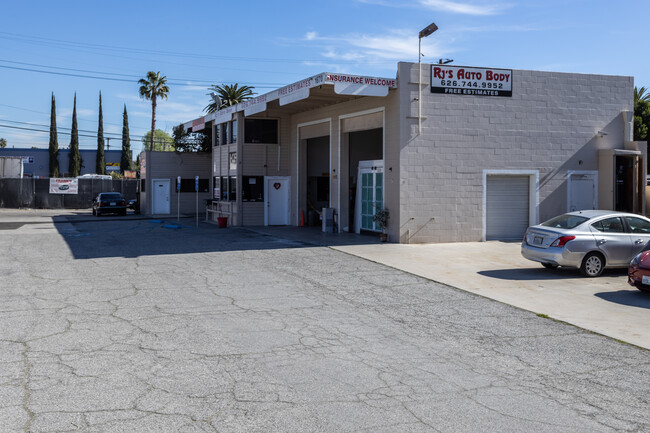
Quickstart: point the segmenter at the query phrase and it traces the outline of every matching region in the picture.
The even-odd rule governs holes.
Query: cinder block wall
[[[400,241],[414,243],[462,241],[479,241],[482,237],[483,170],[539,170],[539,219],[544,220],[566,211],[567,192],[566,185],[567,170],[598,170],[598,149],[623,148],[623,129],[622,110],[633,110],[633,77],[626,77],[513,70],[513,97],[494,97],[436,94],[430,92],[431,65],[422,65],[422,134],[418,136],[418,63],[400,63],[398,69],[400,112]],[[599,129],[609,133],[604,138],[597,135]]]

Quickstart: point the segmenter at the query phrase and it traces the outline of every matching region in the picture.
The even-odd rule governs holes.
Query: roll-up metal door
[[[486,216],[486,240],[521,240],[529,223],[529,176],[513,176],[491,175],[487,177]]]

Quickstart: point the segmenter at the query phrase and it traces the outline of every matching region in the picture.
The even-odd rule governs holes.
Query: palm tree
[[[637,107],[638,103],[642,101],[646,102],[650,101],[650,93],[648,93],[648,89],[644,87],[637,88],[635,85],[634,90],[634,106]]]
[[[169,92],[169,88],[167,85],[167,80],[166,76],[161,76],[159,72],[148,71],[147,74],[146,79],[140,79],[138,83],[140,84],[139,93],[144,99],[151,100],[152,106],[152,114],[150,149],[153,149],[153,145],[155,128],[155,120],[156,114],[157,98],[167,99],[167,95]]]
[[[241,102],[252,98],[254,94],[253,91],[254,87],[244,85],[239,88],[237,83],[231,86],[226,84],[220,85],[213,85],[208,88],[211,92],[206,95],[214,93],[218,95],[221,101],[221,105],[214,101],[206,106],[203,110],[209,113],[212,113],[219,110],[223,106],[231,106]]]

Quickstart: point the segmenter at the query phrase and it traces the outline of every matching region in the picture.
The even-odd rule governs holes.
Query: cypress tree
[[[98,130],[97,141],[96,164],[96,173],[101,175],[105,174],[105,161],[104,146],[103,123],[102,103],[101,96],[101,90],[99,96],[99,107]]]
[[[120,166],[121,172],[123,175],[125,170],[131,170],[131,157],[130,142],[128,120],[128,116],[126,108],[126,105],[124,105],[123,119],[122,140],[122,149]]]
[[[76,107],[76,91],[74,97],[73,115],[72,119],[71,138],[70,144],[69,165],[68,175],[71,177],[76,177],[80,175],[81,168],[82,162],[79,150],[78,128],[77,124]]]
[[[55,98],[52,91],[51,110],[50,135],[49,142],[49,176],[54,178],[59,177],[58,146],[56,118]]]

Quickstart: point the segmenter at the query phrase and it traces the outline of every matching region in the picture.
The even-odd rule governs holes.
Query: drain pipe
[[[628,110],[623,110],[622,113],[623,123],[624,121],[623,130],[623,139],[624,143],[633,141],[633,112]]]
[[[422,113],[421,115],[422,109],[422,80],[421,57],[421,37],[419,38],[418,59],[418,68],[419,72],[418,85],[418,136],[422,135]]]

